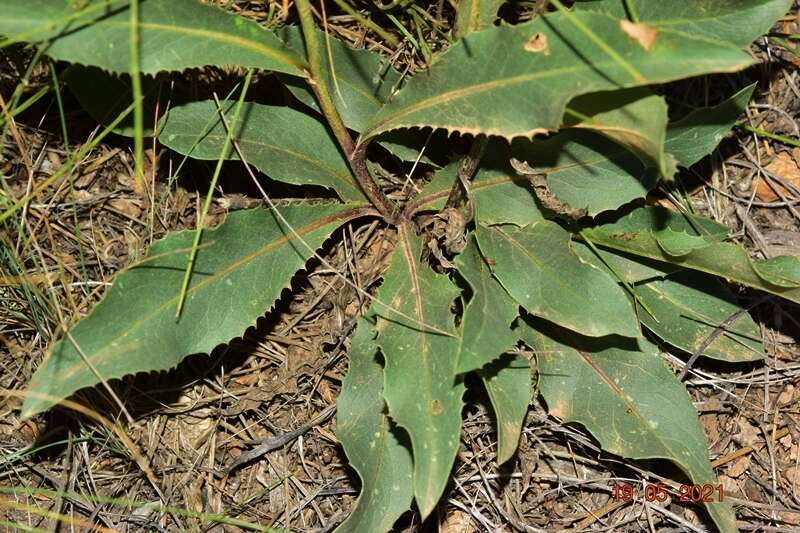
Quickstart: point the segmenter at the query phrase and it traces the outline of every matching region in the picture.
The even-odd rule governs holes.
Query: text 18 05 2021
[[[709,483],[704,484],[681,484],[679,487],[679,501],[685,503],[697,503],[722,502],[724,498],[724,490],[721,484],[715,486]],[[644,484],[643,496],[646,502],[663,502],[667,500],[669,496],[669,491],[666,485],[660,483],[658,484]],[[636,486],[628,484],[613,484],[612,498],[616,500],[633,501],[639,498],[639,490]]]

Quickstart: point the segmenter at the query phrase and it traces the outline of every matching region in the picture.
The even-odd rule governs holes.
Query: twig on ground
[[[250,462],[270,452],[287,444],[302,435],[315,426],[324,422],[330,418],[335,412],[337,406],[333,405],[328,407],[311,420],[302,425],[296,429],[279,435],[263,439],[257,447],[241,454],[233,463],[226,468],[225,472],[227,475],[242,465]]]

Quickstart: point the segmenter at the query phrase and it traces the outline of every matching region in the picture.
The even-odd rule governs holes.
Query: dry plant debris
[[[200,163],[178,173],[181,157],[157,145],[146,151],[145,189],[136,190],[129,141],[110,137],[91,149],[67,178],[46,189],[0,229],[0,391],[0,485],[43,489],[35,497],[8,491],[0,493],[0,522],[52,531],[244,531],[238,520],[300,531],[330,531],[348,514],[359,487],[337,443],[332,412],[346,368],[344,349],[366,302],[354,286],[373,291],[391,252],[386,230],[378,225],[345,226],[339,245],[324,247],[323,256],[349,283],[313,259],[283,295],[276,310],[236,340],[210,355],[192,356],[172,372],[129,377],[112,386],[127,407],[131,424],[101,389],[78,394],[77,399],[123,426],[135,449],[102,424],[65,408],[24,422],[19,417],[20,397],[49,340],[88,311],[119,270],[142,256],[154,240],[171,230],[193,228],[211,170]],[[614,484],[669,484],[675,469],[659,462],[632,462],[604,454],[583,429],[554,421],[534,391],[518,453],[512,462],[498,468],[494,460],[496,441],[493,419],[486,396],[472,390],[465,407],[464,431],[452,481],[436,511],[424,525],[410,512],[397,527],[405,531],[706,531],[694,507],[676,503],[615,500]],[[797,305],[771,297],[751,309],[764,334],[765,364],[752,366],[694,365],[686,377],[727,498],[735,505],[741,531],[791,532],[800,529],[800,317]],[[800,170],[797,150],[759,131],[799,139],[800,97],[796,46],[764,38],[753,47],[754,54],[771,59],[768,73],[753,73],[759,83],[748,118],[758,131],[737,130],[708,162],[686,173],[687,194],[658,199],[667,204],[688,205],[730,227],[756,258],[800,254]],[[62,138],[56,105],[39,103],[7,123],[0,150],[0,168],[8,198],[20,198],[59,169],[71,153],[90,142],[98,130],[65,93],[69,144]],[[373,3],[357,1],[358,11],[398,38],[393,49],[328,1],[328,27],[337,37],[382,51],[402,73],[420,68],[447,43],[441,37],[455,22],[450,2],[438,1],[399,12],[399,22],[419,37],[416,43],[404,37]],[[8,50],[0,50],[0,95],[5,103],[26,75],[25,96],[49,85],[52,68],[43,62],[26,74]],[[238,1],[218,3],[262,23],[278,25],[290,17],[290,1]],[[261,201],[246,185],[215,194],[208,225],[217,225],[229,210]],[[424,183],[386,171],[387,188],[398,199]],[[800,30],[796,8],[779,23],[781,32],[796,35]],[[143,453],[156,478],[150,480],[133,456]],[[665,352],[664,356],[678,373],[687,360]],[[195,75],[212,79],[218,74],[211,69]],[[716,88],[676,87],[689,93]],[[156,503],[165,501],[172,509],[157,510]],[[69,498],[47,491],[69,491]]]

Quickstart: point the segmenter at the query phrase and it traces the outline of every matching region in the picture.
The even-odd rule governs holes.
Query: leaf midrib
[[[336,77],[335,82],[337,84],[343,84],[349,87],[354,92],[368,100],[377,107],[383,106],[386,102],[377,97],[373,92],[365,90],[362,85],[350,80],[350,77]],[[325,69],[327,74],[333,82],[333,76],[329,66]],[[338,91],[333,91],[337,98],[339,97]],[[345,101],[342,105],[346,105]],[[353,50],[357,52],[360,50]]]
[[[617,157],[633,153],[626,150],[620,150],[605,157],[599,157],[595,159],[588,160],[582,163],[569,163],[555,167],[550,167],[545,171],[550,179],[557,174],[577,168],[597,166],[604,162],[612,161]],[[503,175],[496,178],[488,179],[481,179],[471,184],[471,191],[476,191],[515,182],[513,174],[502,171]],[[449,187],[438,191],[432,192],[413,205],[413,210],[419,209],[445,197],[449,194]],[[518,181],[524,181],[521,177]]]
[[[538,267],[540,272],[549,279],[555,279],[557,283],[554,284],[565,289],[565,292],[569,292],[577,296],[579,300],[585,300],[581,292],[572,290],[574,287],[569,284],[563,284],[557,276],[553,276],[549,271],[549,269],[543,268],[543,264],[536,258],[528,253],[526,247],[506,233],[501,229],[497,228],[494,230],[505,236],[508,241],[521,250],[523,254],[527,257]],[[528,227],[534,227],[537,223],[535,223]],[[572,253],[568,249],[566,253]]]
[[[416,261],[412,253],[411,240],[408,233],[408,224],[403,224],[398,229],[399,238],[402,242],[403,255],[409,271],[409,277],[414,295],[414,301],[419,323],[426,324],[423,306],[421,288],[419,282]],[[423,374],[427,386],[423,389],[429,391],[433,390],[430,369],[429,348],[425,331],[414,328],[418,332],[420,352],[422,359]],[[433,426],[433,421],[430,416],[430,401],[434,398],[429,398],[428,405],[423,406],[422,412],[429,424]],[[434,476],[428,475],[425,497],[430,497]],[[429,454],[434,456],[438,460],[439,455],[437,446],[433,445],[428,448]],[[425,501],[423,505],[428,505]],[[417,463],[415,461],[415,470]]]
[[[240,146],[251,146],[286,154],[287,155],[306,162],[335,178],[338,181],[348,185],[351,189],[361,193],[351,174],[344,174],[340,172],[325,161],[311,157],[305,154],[288,149],[281,146],[260,141],[243,139],[239,141]],[[225,142],[226,136],[213,133],[203,136],[203,140],[209,140],[217,142]],[[196,139],[196,135],[176,133],[174,138],[183,137],[190,139],[193,143]],[[255,160],[251,159],[249,163],[256,164]],[[233,156],[238,160],[238,156],[233,152]]]
[[[203,37],[213,41],[230,44],[254,51],[263,56],[278,60],[278,61],[291,66],[302,72],[305,67],[305,63],[296,61],[291,56],[252,40],[228,33],[212,30],[182,27],[169,24],[149,22],[139,22],[140,29],[148,29],[159,30],[171,33]],[[92,25],[97,26],[105,26],[117,29],[123,29],[128,27],[128,21],[112,20],[99,20]]]
[[[689,465],[685,455],[677,453],[663,438],[660,432],[654,430],[633,402],[628,401],[625,397],[624,391],[605,373],[603,369],[592,360],[588,353],[578,349],[573,348],[581,357],[589,368],[591,368],[599,377],[619,398],[626,406],[629,411],[636,416],[642,426],[659,444],[661,448],[670,454],[666,458],[676,462],[686,468],[693,479],[699,474],[694,467]],[[647,455],[637,457],[646,459]]]
[[[396,121],[401,117],[413,114],[421,110],[441,103],[463,98],[498,87],[507,87],[536,80],[580,72],[599,70],[606,72],[615,71],[609,68],[620,69],[619,65],[612,61],[597,61],[590,67],[579,65],[546,70],[546,71],[503,78],[453,90],[422,100],[413,105],[402,108],[394,113],[384,117],[362,133],[362,139],[368,139],[384,131],[382,128],[388,123]],[[673,63],[674,59],[666,58],[660,61],[651,61],[647,64],[656,68],[661,65]],[[693,64],[697,65],[706,63],[713,64],[719,62],[712,59],[705,60],[694,60]],[[593,92],[598,88],[590,88],[571,95],[572,97]],[[738,70],[742,67],[739,65],[728,68],[732,70]],[[392,128],[399,128],[403,125],[397,125]],[[725,44],[724,42],[714,43],[720,45]],[[620,89],[627,85],[620,85]]]
[[[640,257],[644,257],[666,263],[671,263],[666,253],[662,251],[658,242],[652,231],[645,230],[630,232],[635,235],[628,240],[618,236],[622,231],[612,233],[608,229],[596,228],[591,228],[589,235],[596,244],[604,248],[625,252]],[[730,251],[737,253],[748,260],[746,266],[736,264],[723,275],[726,279],[761,289],[794,302],[800,303],[800,288],[787,288],[775,286],[759,276],[753,265],[753,261],[747,254],[746,250],[740,248]],[[704,263],[699,265],[691,261],[694,251],[681,258],[681,264],[690,269],[718,276],[719,271],[707,266],[708,261],[704,259]],[[724,242],[712,242],[706,248],[724,246],[735,247],[736,245]],[[600,229],[599,233],[593,229]]]
[[[268,243],[245,257],[234,262],[226,268],[211,275],[189,288],[186,292],[186,300],[192,294],[205,287],[211,282],[220,280],[230,273],[242,266],[282,245],[288,243],[297,238],[292,232]],[[349,220],[369,211],[369,208],[355,207],[346,211],[317,220],[314,224],[310,224],[300,228],[295,228],[295,232],[301,237],[326,225],[339,220]],[[131,321],[126,329],[116,339],[121,339],[127,337],[144,324],[160,314],[168,307],[176,303],[180,295],[176,294],[173,298],[167,300],[152,311],[135,321]],[[110,342],[103,350],[86,358],[93,363],[106,357],[108,350],[113,349],[118,355],[122,350],[118,347],[114,347]],[[64,370],[64,378],[68,378],[86,366],[82,360]],[[97,309],[97,304],[93,309]]]
[[[648,290],[660,296],[679,310],[685,318],[696,320],[701,324],[711,328],[720,328],[723,324],[717,324],[714,319],[685,304],[683,301],[674,299],[670,293],[661,291],[649,283],[645,283],[638,288]],[[743,340],[758,341],[730,327],[723,328],[722,336],[740,344],[744,344]],[[704,339],[700,339],[701,342],[692,344],[701,345]],[[717,342],[712,342],[710,346],[715,346]],[[737,341],[736,337],[740,337]]]

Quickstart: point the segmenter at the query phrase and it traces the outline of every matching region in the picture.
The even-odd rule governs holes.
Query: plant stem
[[[137,192],[142,193],[144,189],[143,165],[144,161],[143,152],[144,143],[143,138],[143,109],[139,54],[139,0],[130,0],[130,31],[129,35],[130,61],[130,73],[132,84],[132,93],[135,106],[133,111],[134,125],[134,176]]]
[[[131,103],[128,107],[121,112],[116,118],[95,137],[90,141],[85,144],[58,169],[55,173],[39,183],[27,194],[13,203],[8,209],[0,214],[0,224],[7,219],[45,189],[60,179],[69,172],[93,149],[120,123],[132,112],[135,103]],[[2,95],[0,95],[0,107],[2,107]]]
[[[636,23],[639,21],[638,14],[634,4],[633,5],[633,0],[624,0],[624,5],[628,15],[631,22]]]
[[[319,102],[321,109],[333,132],[348,157],[354,152],[354,143],[342,120],[334,103],[323,72],[319,41],[308,0],[301,0],[296,2],[307,52],[307,58],[309,65],[310,76],[308,82]]]
[[[235,129],[238,125],[241,110],[252,79],[253,68],[249,68],[234,111],[231,128],[227,132],[223,145],[222,152],[219,157],[212,178],[202,209],[197,216],[196,229],[194,237],[176,306],[176,318],[180,318],[185,301],[197,255],[198,248],[203,231],[207,214],[213,197],[213,193],[224,162],[228,159]],[[223,118],[226,111],[220,107],[219,112]]]
[[[391,222],[394,218],[394,208],[387,198],[382,193],[370,174],[366,164],[366,152],[367,144],[357,147],[344,124],[332,98],[322,66],[319,41],[311,11],[309,0],[297,0],[296,3],[306,47],[309,72],[308,83],[318,101],[320,108],[330,127],[346,156],[357,181],[368,199],[387,221]]]
[[[334,0],[335,3],[344,11],[354,18],[359,23],[373,31],[392,46],[398,46],[399,44],[398,39],[393,35],[382,28],[371,20],[365,17],[359,12],[352,7],[344,0]]]
[[[457,207],[460,200],[464,200],[468,205],[470,202],[470,187],[469,183],[474,176],[486,147],[488,140],[484,134],[474,139],[468,153],[461,161],[456,178],[452,186],[447,200],[445,206],[448,207]]]
[[[381,214],[388,223],[395,225],[398,221],[398,212],[395,206],[385,197],[377,184],[372,178],[369,172],[366,161],[366,150],[369,143],[356,146],[354,151],[349,158],[351,167],[354,173],[357,177],[360,185],[373,205]],[[358,176],[363,176],[366,178],[362,179]]]
[[[615,49],[610,46],[599,36],[585,24],[571,11],[566,8],[560,0],[549,0],[565,18],[592,41],[616,63],[622,67],[637,83],[646,84],[647,80],[636,68],[621,56]]]
[[[65,150],[69,153],[70,147],[67,127],[63,102],[61,94],[60,85],[54,62],[50,59],[49,66],[52,79],[61,126]],[[14,110],[10,110],[10,114],[14,112]]]
[[[735,126],[746,131],[781,142],[790,146],[800,147],[800,140],[777,134],[758,128],[751,126],[743,122],[735,123]]]

